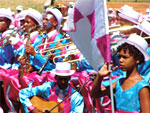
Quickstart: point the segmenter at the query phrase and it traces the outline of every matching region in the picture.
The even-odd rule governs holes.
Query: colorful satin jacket
[[[45,45],[47,46],[40,46],[37,51],[37,53],[35,57],[32,56],[31,59],[31,64],[34,65],[35,68],[39,70],[42,66],[46,60],[47,58],[48,57],[43,57],[40,52],[44,47],[46,48],[50,47],[54,47],[56,44],[57,43],[52,43],[50,44]],[[34,44],[33,45],[34,48],[38,45],[46,43],[45,42],[46,39],[48,43],[51,42],[60,40],[62,37],[62,35],[56,30],[53,31],[47,34],[43,34],[43,37],[42,38],[38,38],[36,39]],[[48,61],[48,62],[45,67],[44,70],[50,70],[55,68],[55,64],[54,66],[53,62]],[[56,50],[55,52],[57,52]]]
[[[43,44],[45,39],[47,39],[49,37],[51,39],[47,41],[49,42],[56,41],[61,39],[62,37],[62,35],[58,33],[58,31],[56,30],[48,34],[43,34],[41,37],[37,31],[36,31],[30,34],[31,42],[31,44],[33,47],[34,48],[40,44]],[[36,56],[34,57],[35,56],[30,56],[30,64],[32,64],[35,68],[39,70],[41,68],[45,61],[46,61],[47,57],[43,57],[39,52],[42,48],[43,50],[43,47],[39,47],[41,48],[38,48],[36,52],[37,52]],[[25,54],[25,44],[26,40],[25,42],[26,39],[19,39],[21,40],[16,40],[13,45],[13,46],[15,50],[16,52],[17,50],[17,55],[22,56]],[[45,70],[50,70],[56,67],[55,66],[53,63],[49,62],[48,62],[44,69]],[[55,45],[56,43],[49,45],[51,47]],[[50,37],[49,36],[49,34],[51,34]]]
[[[14,47],[13,49],[12,45],[9,44],[5,46],[1,46],[9,41],[7,40],[9,39],[5,39],[7,34],[10,34],[8,33],[12,31],[7,31],[3,33],[0,33],[0,40],[4,40],[0,42],[0,67],[7,69],[12,67],[11,66],[14,62],[14,58],[15,56],[14,51]]]
[[[28,113],[34,109],[35,108],[30,101],[30,99],[29,98],[36,95],[37,96],[39,96],[47,100],[53,101],[57,101],[57,97],[58,95],[57,93],[59,89],[58,88],[55,82],[45,82],[44,84],[39,86],[33,87],[30,85],[29,84],[29,88],[26,88],[19,91],[19,95],[20,101],[23,105],[25,112]],[[68,86],[70,87],[66,89],[68,89],[64,95],[64,97],[69,97],[64,101],[62,102],[64,107],[64,113],[73,113],[77,112],[79,113],[83,113],[84,103],[83,96],[82,98],[81,94],[71,87],[71,85]],[[70,95],[72,96],[69,96]]]

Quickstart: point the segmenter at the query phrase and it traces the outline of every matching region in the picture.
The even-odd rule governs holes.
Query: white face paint
[[[48,20],[52,18],[54,16],[50,14],[47,14],[46,16],[46,20],[47,18]]]

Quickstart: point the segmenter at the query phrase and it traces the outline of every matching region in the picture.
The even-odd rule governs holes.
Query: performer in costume
[[[31,50],[28,52],[34,56],[33,62],[32,62],[35,68],[36,66],[36,69],[40,69],[44,63],[47,58],[48,57],[42,57],[40,53],[42,50],[48,47],[52,47],[56,45],[57,43],[58,42],[45,45],[47,44],[45,43],[49,43],[51,42],[60,40],[62,37],[63,36],[59,33],[58,29],[59,30],[62,20],[62,16],[61,12],[57,9],[54,9],[48,8],[47,7],[46,12],[43,17],[43,28],[45,32],[44,36],[42,38],[35,40],[36,45],[34,44],[32,48],[31,46],[26,49]],[[50,70],[55,68],[55,66],[52,61],[49,61],[45,67],[44,69],[46,70],[48,69]],[[42,46],[40,46],[37,51],[37,54],[33,48],[41,44],[46,44]],[[55,50],[55,52],[58,52],[58,50]]]
[[[14,18],[12,16],[11,11],[7,9],[1,8],[0,11],[0,22],[1,20],[0,27],[0,40],[1,38],[0,46],[1,44],[0,51],[0,67],[2,67],[6,69],[9,68],[11,68],[11,64],[13,64],[14,53],[13,50],[14,50],[10,44],[8,40],[7,38],[6,40],[6,36],[8,38],[10,37],[10,33],[14,30],[9,30],[9,25],[10,27],[11,22],[13,22]]]
[[[19,104],[18,97],[18,93],[21,88],[20,79],[20,75],[22,76],[24,76],[19,73],[22,72],[18,69],[13,69],[7,70],[1,69],[0,75],[3,76],[4,84],[4,93],[6,102],[9,107],[9,109],[13,112],[18,112],[19,106],[20,102]],[[28,28],[35,26],[42,26],[43,24],[42,15],[37,11],[33,9],[28,9],[28,16],[26,16],[25,21],[28,23],[25,26],[27,31]],[[25,48],[26,40],[24,37],[23,41],[18,37],[11,36],[9,40],[10,40],[12,45],[15,50],[16,56],[17,57],[16,59],[21,56],[24,56],[25,54]],[[34,41],[38,35],[39,37],[38,31],[33,31],[37,29],[35,27],[34,30],[32,29],[33,30],[31,34],[30,32],[31,40],[31,44],[35,42]],[[19,65],[20,67],[20,64]]]
[[[118,113],[126,112],[129,113],[138,113],[142,111],[142,112],[146,113],[150,112],[150,107],[149,109],[150,103],[149,101],[150,97],[149,90],[149,86],[147,82],[143,79],[139,73],[138,74],[137,66],[145,61],[149,60],[149,56],[146,52],[147,47],[148,45],[146,41],[141,37],[137,35],[133,34],[135,35],[129,35],[131,36],[127,39],[123,39],[118,42],[119,48],[118,47],[119,57],[119,65],[122,71],[126,71],[126,77],[123,78],[117,81],[113,84],[113,88],[115,92],[116,108]],[[113,68],[111,69],[113,70],[108,70],[107,65],[106,63],[105,63],[98,73],[97,77],[94,82],[91,95],[93,96],[91,97],[98,98],[106,95],[110,95],[110,91],[108,87],[106,87],[102,89],[100,88],[101,82],[105,76],[109,74],[117,68],[117,66]]]
[[[0,41],[1,39],[0,44],[0,67],[5,69],[9,69],[13,66],[12,65],[15,61],[14,49],[10,43],[9,41],[10,35],[13,31],[14,30],[9,30],[10,23],[11,24],[14,20],[14,19],[12,15],[12,13],[9,9],[1,8],[0,9]],[[7,109],[9,108],[5,109],[4,108],[7,106],[4,99],[5,94],[1,93],[3,92],[3,89],[2,84],[4,87],[5,82],[4,81],[4,76],[8,76],[5,73],[3,77],[1,74],[0,76],[0,80],[1,84],[0,82],[1,86],[0,84],[1,94],[0,99],[1,103],[0,101],[2,107],[4,110],[5,111],[7,112],[8,111]]]
[[[32,113],[37,113],[35,112],[40,111],[39,109],[34,107],[31,103],[29,98],[36,95],[40,96],[47,100],[52,100],[60,102],[62,101],[64,108],[64,113],[68,113],[69,112],[74,113],[76,112],[81,113],[83,112],[84,102],[83,98],[80,94],[80,93],[76,91],[73,95],[72,93],[76,90],[74,89],[73,89],[69,83],[70,77],[74,72],[74,70],[71,70],[71,65],[68,63],[64,63],[60,62],[56,64],[56,68],[50,72],[55,74],[55,76],[56,82],[47,82],[40,86],[26,88],[19,91],[20,102],[23,104],[25,112],[28,113],[32,111]],[[63,101],[63,99],[69,95],[72,94],[71,96],[66,99],[68,100]],[[59,95],[61,91],[64,92],[62,97],[59,97]]]

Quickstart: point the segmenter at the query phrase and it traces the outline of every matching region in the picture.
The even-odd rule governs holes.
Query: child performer
[[[135,34],[131,34],[128,39],[123,39],[118,42],[119,47],[118,48],[119,55],[118,60],[119,58],[119,64],[120,68],[122,71],[126,71],[126,77],[122,78],[119,80],[113,83],[113,87],[115,95],[116,107],[116,112],[119,113],[145,113],[150,113],[150,95],[149,91],[150,91],[148,83],[144,80],[138,72],[137,70],[137,66],[145,61],[149,60],[149,57],[147,53],[146,54],[146,50],[148,46],[147,42],[141,37]],[[95,80],[93,85],[92,90],[91,96],[95,98],[98,98],[110,94],[110,90],[109,87],[101,88],[100,88],[103,78],[109,74],[117,68],[119,66],[115,66],[112,70],[108,70],[107,64],[105,63],[99,71],[97,76]]]

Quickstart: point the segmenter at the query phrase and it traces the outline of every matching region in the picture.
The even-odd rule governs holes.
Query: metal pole
[[[114,103],[113,92],[112,81],[111,72],[109,76],[110,87],[110,91],[111,101],[111,105],[112,113],[114,113]],[[106,63],[108,64],[108,68],[110,71],[111,68],[110,63]]]

